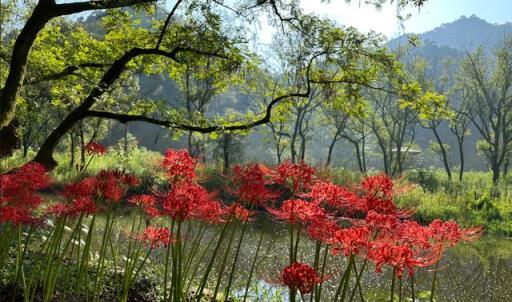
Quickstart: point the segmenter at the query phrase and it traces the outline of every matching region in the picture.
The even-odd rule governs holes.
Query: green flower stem
[[[395,285],[396,273],[394,269],[393,268],[392,280],[390,294],[390,301],[392,302],[394,301],[394,297]]]
[[[415,302],[415,292],[414,281],[415,283],[414,278],[414,274],[412,274],[410,278],[411,280],[410,279],[411,287],[411,294],[412,302]]]
[[[258,256],[263,240],[264,236],[263,237],[264,233],[262,231],[260,237],[258,244],[253,261],[251,267],[245,290],[244,297],[242,301],[242,302],[246,302],[246,301],[248,294],[250,285],[254,271]]]
[[[325,272],[326,265],[327,261],[329,247],[327,246],[325,246],[324,251],[322,264],[321,273],[321,277],[320,275],[321,280],[324,280]],[[320,302],[323,285],[323,283],[321,283],[318,287],[317,291],[315,294],[315,302]]]
[[[235,272],[236,265],[239,255],[244,237],[248,223],[248,221],[245,221],[243,225],[242,231],[240,237],[235,254],[235,256],[233,260],[233,263],[228,282],[226,289],[225,287],[224,296],[227,301],[230,292]]]
[[[355,255],[351,254],[348,261],[347,267],[344,272],[340,281],[340,283],[337,289],[333,302],[337,302],[340,295],[341,293],[341,297],[340,301],[344,301],[347,289],[349,282],[351,272],[354,262],[354,256]]]
[[[167,292],[168,278],[169,270],[168,272],[169,263],[169,259],[171,255],[172,245],[170,242],[167,248],[165,261],[164,270],[164,301],[168,300],[167,299]],[[174,231],[174,225],[175,221],[173,220],[172,220],[170,229],[171,233]],[[169,295],[171,295],[170,292]]]
[[[317,240],[315,246],[314,262],[313,267],[315,271],[318,271],[319,262],[321,246],[321,242]],[[313,293],[310,296],[310,297],[309,301],[312,302],[314,297],[316,301],[316,297],[318,290],[318,286],[319,285],[315,284]]]
[[[191,274],[189,279],[187,285],[185,292],[188,293],[192,284],[192,282],[198,271],[201,265],[201,264],[205,258],[207,253],[217,237],[217,235],[221,234],[221,230],[217,230],[210,240],[209,241],[195,265],[194,269]],[[191,267],[192,263],[191,261],[190,265]],[[188,276],[188,271],[187,274]]]
[[[216,246],[211,257],[206,270],[204,274],[197,293],[195,299],[196,301],[200,301],[200,300],[202,296],[212,268],[218,252],[225,236],[227,231],[228,227],[230,224],[231,217],[229,217],[226,222],[225,225],[222,230],[220,235]]]
[[[350,297],[349,302],[352,302],[355,296],[356,290],[359,292],[360,299],[362,302],[366,301],[364,299],[364,295],[363,295],[361,282],[360,282],[365,269],[368,262],[368,259],[366,258],[363,263],[362,267],[361,268],[358,273],[357,269],[354,263],[354,268],[356,276],[356,283],[355,287],[352,291],[352,293]]]
[[[200,228],[198,231],[190,248],[187,259],[185,263],[184,276],[184,278],[188,279],[190,269],[192,265],[194,259],[198,251],[202,241],[207,229],[204,224],[201,224]],[[215,236],[217,235],[216,233]]]
[[[431,292],[429,301],[432,302],[434,301],[435,294],[435,290],[436,284],[437,274],[439,266],[440,261],[437,261],[435,266],[433,276],[431,288]]]
[[[236,228],[234,226],[233,229],[228,241],[228,244],[225,251],[220,268],[218,275],[216,284],[213,295],[213,301],[217,301],[217,296],[219,288],[223,278],[225,269],[226,269],[226,265],[229,254],[230,256],[232,241],[233,243],[236,232]]]

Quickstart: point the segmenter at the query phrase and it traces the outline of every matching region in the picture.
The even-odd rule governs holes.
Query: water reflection
[[[507,239],[486,237],[479,241],[468,244],[463,244],[447,252],[439,267],[436,291],[436,301],[441,302],[507,302],[512,301],[512,240]],[[391,280],[389,272],[375,273],[373,267],[369,266],[363,277],[365,292],[364,301],[389,301],[390,280]],[[275,279],[280,266],[286,265],[286,254],[279,245],[279,236],[274,236],[271,243],[267,246],[268,250],[260,266],[260,277],[264,280]],[[416,301],[428,301],[433,273],[432,268],[420,270],[415,274],[416,284]],[[282,289],[276,294],[275,290],[276,286],[260,280],[255,287],[254,294],[260,298],[254,301],[269,301],[269,295],[274,296],[273,301],[286,301],[286,290]],[[338,260],[331,264],[329,273],[333,277],[325,285],[325,301],[330,301],[330,297],[335,290],[339,279],[337,274],[346,266],[343,261]],[[402,284],[403,301],[410,301],[411,294],[409,278],[405,275]],[[309,261],[307,252],[302,255],[302,261]],[[355,294],[354,301],[362,301],[359,296]],[[303,246],[302,250],[306,251],[313,247]],[[249,259],[251,247],[247,251]],[[424,297],[420,298],[422,293]]]

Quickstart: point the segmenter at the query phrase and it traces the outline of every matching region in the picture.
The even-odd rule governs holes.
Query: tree
[[[185,2],[178,0],[164,20],[157,18],[150,29],[134,25],[130,16],[119,19],[112,18],[107,22],[105,41],[98,39],[101,58],[88,60],[89,56],[74,58],[77,63],[66,66],[59,71],[43,76],[47,80],[65,80],[84,68],[92,74],[84,78],[92,85],[83,89],[83,95],[78,103],[44,141],[35,159],[50,169],[56,165],[52,155],[62,137],[80,122],[91,117],[113,119],[125,123],[132,121],[143,121],[179,130],[206,133],[221,131],[245,130],[269,122],[273,107],[284,100],[292,98],[308,98],[311,93],[312,83],[322,84],[333,75],[328,72],[312,74],[316,65],[322,62],[344,71],[343,76],[335,80],[340,83],[350,82],[356,85],[369,85],[372,77],[363,75],[371,70],[361,62],[365,59],[375,64],[387,65],[393,62],[378,45],[377,39],[371,35],[362,35],[352,30],[344,30],[325,20],[302,14],[296,2],[265,1],[255,4],[241,3],[234,8],[217,1],[195,1]],[[162,68],[169,67],[164,61],[171,62],[170,66],[185,64],[195,65],[204,60],[225,60],[227,69],[222,73],[228,73],[245,64],[250,52],[243,47],[246,36],[243,25],[255,19],[260,12],[265,12],[276,18],[276,24],[286,32],[297,32],[308,41],[301,71],[299,85],[295,87],[287,87],[271,101],[264,111],[244,120],[222,124],[205,117],[192,121],[183,118],[177,111],[162,109],[135,113],[118,110],[111,111],[104,103],[104,99],[114,99],[111,94],[123,79],[129,79],[133,73],[144,73],[161,72]],[[27,64],[30,51],[39,33],[55,18],[91,10],[106,10],[116,16],[124,13],[115,8],[145,4],[146,9],[151,7],[152,0],[126,0],[95,2],[77,2],[58,4],[51,0],[39,0],[14,41],[9,69],[0,100],[0,122],[3,127],[11,121],[15,113],[16,100],[22,85],[26,85],[25,73],[32,68]],[[401,5],[413,4],[420,7],[424,0],[400,1]],[[72,54],[67,52],[58,62],[64,65]],[[241,22],[232,22],[226,27],[226,21],[237,17]],[[132,105],[137,106],[137,100],[133,100]],[[381,0],[372,4],[381,4]]]
[[[501,46],[496,49],[492,60],[486,57],[482,48],[468,54],[461,64],[459,82],[469,100],[467,116],[482,137],[482,141],[478,144],[479,148],[488,159],[493,174],[492,178],[494,183],[498,183],[502,170],[506,167],[505,163],[512,149],[512,36],[510,35],[504,38]]]

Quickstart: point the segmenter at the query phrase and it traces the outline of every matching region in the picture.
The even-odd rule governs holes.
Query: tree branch
[[[70,3],[54,4],[54,11],[52,12],[54,16],[60,16],[74,14],[86,11],[94,10],[109,9],[131,6],[139,4],[144,4],[156,2],[157,0],[99,0],[93,0],[95,1],[72,2]]]

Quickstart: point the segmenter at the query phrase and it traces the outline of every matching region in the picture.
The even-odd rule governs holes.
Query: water
[[[451,250],[447,251],[439,266],[437,277],[437,285],[435,291],[435,301],[440,302],[512,302],[512,240],[501,238],[485,237],[478,241],[466,244],[461,244]],[[272,280],[277,280],[279,267],[286,266],[287,256],[286,250],[274,243],[270,247],[259,267],[260,282],[255,286],[260,293],[258,301],[267,301],[263,294],[273,296],[275,301],[286,301],[286,291],[282,288],[276,295],[275,288],[280,288],[276,283],[272,284]],[[385,270],[381,273],[376,273],[373,266],[369,264],[362,278],[365,297],[365,301],[390,301],[391,273]],[[415,274],[415,301],[429,301],[434,267],[418,270]],[[330,258],[328,271],[329,279],[324,284],[325,297],[321,300],[330,301],[339,283],[339,276],[347,264],[344,260]],[[402,283],[403,301],[412,301],[409,278],[405,271]],[[312,263],[310,255],[315,249],[305,241],[299,259],[305,262]],[[352,301],[362,301],[357,294]],[[398,295],[399,282],[397,281],[395,288]],[[362,259],[357,262],[359,269],[362,264]],[[252,249],[249,243],[248,250]],[[305,301],[309,301],[307,295]],[[307,253],[303,250],[312,251]],[[395,301],[399,301],[397,296]]]
[[[435,296],[437,302],[512,302],[512,240],[498,237],[484,237],[472,243],[462,244],[447,251],[438,268]],[[238,295],[243,295],[250,270],[260,236],[263,231],[264,238],[250,289],[251,301],[273,302],[287,300],[287,290],[278,284],[280,271],[288,264],[288,237],[286,228],[275,224],[255,225],[248,228],[237,263],[237,273],[232,287]],[[390,300],[391,272],[384,269],[382,273],[376,273],[373,265],[369,264],[362,278],[363,290],[366,301],[386,302]],[[323,283],[324,293],[322,301],[331,301],[346,265],[346,259],[341,256],[334,257],[329,253],[326,269],[327,281]],[[416,301],[429,301],[433,272],[433,268],[419,269],[414,275]],[[315,249],[314,244],[303,236],[300,242],[298,260],[312,265]],[[403,302],[410,301],[411,294],[410,279],[405,271],[402,282]],[[153,263],[161,267],[162,251],[155,251],[156,258]],[[212,226],[201,242],[206,243],[215,232]],[[210,277],[217,278],[218,262],[214,267]],[[196,228],[192,225],[193,229],[188,235],[189,239],[193,239]],[[356,266],[361,269],[362,259],[357,259]],[[234,238],[238,242],[240,228]],[[358,294],[352,301],[361,301]],[[399,284],[398,280],[395,287],[398,294]],[[222,283],[227,283],[227,272]],[[223,255],[225,249],[221,248],[219,255]],[[307,295],[305,301],[310,301]],[[160,222],[162,226],[166,222]],[[228,260],[230,267],[232,262]]]

